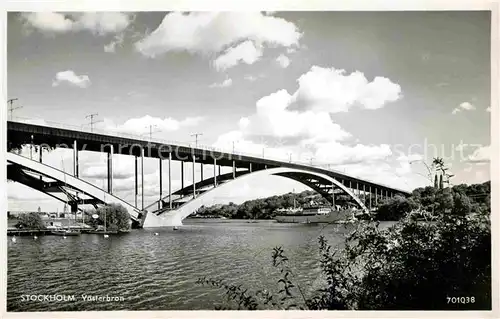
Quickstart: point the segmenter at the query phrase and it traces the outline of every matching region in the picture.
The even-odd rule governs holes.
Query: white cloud
[[[281,55],[277,57],[276,62],[283,68],[287,68],[290,64],[291,63],[290,59],[286,56],[282,54]]]
[[[373,81],[369,82],[362,72],[357,71],[347,75],[345,70],[313,66],[310,71],[302,75],[298,80],[299,88],[293,95],[294,101],[304,108],[334,112],[347,112],[353,105],[357,104],[366,109],[379,109],[389,102],[393,102],[401,98],[401,87],[385,77],[375,77]]]
[[[383,169],[378,167],[395,156],[388,144],[375,145],[355,144],[348,142],[352,135],[332,120],[331,113],[349,110],[355,103],[367,109],[376,109],[401,97],[401,87],[385,78],[377,77],[370,83],[360,71],[346,76],[345,71],[318,67],[314,66],[310,71],[299,78],[299,88],[292,94],[283,89],[263,97],[256,102],[255,114],[240,118],[237,129],[220,135],[214,146],[230,150],[234,141],[236,152],[243,150],[254,155],[280,160],[299,162],[335,168],[346,169],[348,174],[359,172],[380,182],[398,180],[401,187],[402,177],[396,176],[394,171],[407,175],[413,173],[408,163],[417,155],[401,155],[394,165]]]
[[[257,80],[257,77],[251,75],[247,75],[243,78],[251,82],[253,82]]]
[[[65,70],[67,71],[62,71],[57,73],[54,80],[53,79],[52,86],[54,87],[59,86],[61,83],[66,82],[73,86],[74,86],[82,88],[87,88],[91,83],[90,79],[88,75],[77,75],[71,70]]]
[[[288,109],[292,98],[286,90],[281,90],[262,98],[256,103],[256,114],[244,119],[240,120],[240,129],[246,136],[257,135],[264,135],[284,138],[291,137],[304,139],[308,143],[314,143],[323,141],[338,140],[343,139],[349,136],[339,125],[332,122],[330,116],[327,112],[317,112],[309,111],[301,112]]]
[[[140,118],[133,118],[126,121],[122,124],[116,124],[111,120],[105,119],[102,125],[104,130],[111,131],[121,132],[138,135],[148,133],[150,130],[150,126],[154,127],[155,129],[163,132],[176,131],[182,128],[196,126],[204,119],[201,117],[188,117],[182,120],[178,120],[170,117],[163,118],[154,117],[147,115]]]
[[[66,14],[51,12],[33,12],[31,13],[22,13],[21,18],[25,25],[39,30],[43,32],[64,33],[65,32],[87,30],[95,34],[102,35],[110,33],[117,33],[122,31],[128,27],[132,20],[132,16],[128,13],[112,12],[88,12],[76,14]]]
[[[110,12],[88,12],[80,15],[77,19],[76,23],[81,25],[81,28],[89,30],[97,34],[102,35],[109,33],[117,33],[122,31],[127,28],[133,18],[128,13]]]
[[[232,85],[232,79],[228,78],[221,83],[214,83],[208,86],[211,88],[219,88],[228,87]]]
[[[319,162],[331,164],[335,165],[342,164],[364,163],[369,162],[383,160],[392,155],[392,152],[389,145],[385,144],[377,145],[365,145],[359,144],[352,146],[344,145],[338,142],[330,142],[328,143],[322,143],[316,144],[315,160]]]
[[[462,111],[468,111],[475,110],[476,108],[474,105],[468,102],[464,102],[462,103],[452,111],[452,114],[456,114]]]
[[[213,64],[216,70],[223,71],[227,69],[235,66],[241,62],[248,64],[252,64],[256,62],[263,54],[261,46],[257,47],[252,41],[246,41],[236,46],[229,48],[222,54],[216,58]]]
[[[372,82],[368,82],[361,72],[347,76],[343,75],[344,70],[327,69],[314,66],[310,71],[299,78],[299,89],[292,95],[283,89],[262,98],[256,102],[256,113],[241,120],[239,129],[247,136],[262,135],[284,138],[289,137],[301,139],[303,144],[329,143],[342,140],[350,136],[337,124],[332,122],[329,112],[347,111],[357,100],[364,108],[373,109],[380,108],[388,102],[394,101],[400,97],[400,87],[387,79],[378,77]],[[300,111],[292,109],[298,102]]]
[[[73,28],[74,21],[68,18],[64,15],[59,13],[49,12],[38,12],[36,13],[22,13],[21,17],[24,21],[24,23],[29,25],[35,28],[43,31],[54,32],[66,32],[72,30]]]
[[[422,161],[423,159],[423,155],[419,154],[408,154],[400,153],[399,157],[396,159],[399,163],[400,166],[396,168],[395,172],[400,175],[404,175],[408,174],[412,172],[412,166],[413,162]]]
[[[116,51],[116,47],[118,46],[122,46],[124,41],[124,34],[122,33],[120,34],[115,36],[114,40],[112,41],[108,44],[104,46],[104,51],[107,53],[113,53]]]
[[[466,161],[470,163],[486,163],[491,161],[491,145],[487,146],[485,146],[479,147],[468,157]]]
[[[212,56],[225,51],[218,59],[217,65],[220,71],[242,62],[252,65],[262,54],[261,50],[264,45],[271,46],[293,47],[298,45],[301,34],[293,23],[289,22],[284,19],[256,12],[197,12],[185,13],[173,12],[166,15],[158,28],[136,43],[136,49],[144,55],[150,57],[154,57],[172,51],[186,51],[192,54],[201,54],[207,56]]]

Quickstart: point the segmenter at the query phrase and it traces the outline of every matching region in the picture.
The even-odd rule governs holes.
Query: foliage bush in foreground
[[[435,199],[432,205],[434,213],[420,210],[412,211],[391,227],[383,229],[374,221],[360,222],[355,230],[346,236],[344,248],[331,247],[323,237],[319,237],[319,262],[324,280],[323,287],[309,296],[304,296],[303,289],[293,282],[294,275],[288,264],[288,260],[280,246],[274,249],[272,257],[273,265],[280,270],[281,277],[277,282],[279,290],[275,295],[265,290],[251,291],[240,285],[231,285],[222,281],[203,278],[199,279],[200,284],[218,287],[225,290],[229,303],[224,309],[277,309],[340,310],[345,309],[358,310],[433,310],[466,309],[486,310],[491,308],[491,240],[489,211],[463,193],[445,188],[431,194]],[[433,221],[423,221],[421,217],[430,216]],[[452,302],[453,297],[463,297]],[[420,198],[415,201],[422,206]]]

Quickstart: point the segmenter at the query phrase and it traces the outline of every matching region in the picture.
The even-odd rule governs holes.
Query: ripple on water
[[[40,236],[36,242],[31,238],[19,238],[15,244],[8,242],[7,307],[9,311],[35,311],[112,310],[125,309],[132,310],[213,309],[214,304],[224,304],[223,291],[216,288],[197,284],[197,279],[204,276],[237,284],[242,284],[251,289],[265,288],[273,291],[280,274],[271,265],[272,248],[278,246],[284,247],[298,283],[310,291],[322,283],[319,277],[317,237],[322,233],[332,243],[340,243],[346,230],[331,225],[324,227],[312,227],[272,223],[220,222],[207,222],[198,221],[192,225],[187,225],[177,232],[168,229],[154,230],[135,230],[128,234],[105,239],[99,236],[85,235],[64,239],[57,236]],[[122,302],[87,302],[80,298],[73,302],[22,302],[21,294],[75,294],[78,298],[81,294],[120,296],[126,299]]]

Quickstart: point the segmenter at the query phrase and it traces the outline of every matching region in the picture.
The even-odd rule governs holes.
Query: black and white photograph
[[[497,310],[498,282],[491,281],[494,270],[492,242],[492,212],[498,197],[498,137],[492,138],[493,116],[499,117],[498,100],[491,95],[496,79],[492,72],[496,12],[489,8],[464,10],[239,11],[215,9],[211,10],[115,11],[18,10],[5,12],[6,73],[2,152],[5,157],[4,199],[5,278],[5,313],[120,311],[206,311],[240,313],[249,310],[307,311],[302,315],[323,311],[394,311],[481,311],[483,318]]]

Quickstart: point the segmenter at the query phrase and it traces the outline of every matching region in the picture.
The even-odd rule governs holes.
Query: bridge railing
[[[33,118],[21,117],[17,116],[10,120],[12,122],[16,122],[36,125],[48,127],[79,131],[79,132],[96,133],[109,136],[148,141],[155,144],[172,145],[199,149],[203,151],[214,152],[218,152],[230,154],[237,156],[244,156],[290,163],[295,164],[323,169],[340,174],[353,178],[380,185],[385,187],[394,189],[393,187],[369,180],[365,178],[336,170],[330,168],[331,164],[325,163],[314,163],[306,161],[297,160],[297,159],[292,160],[284,154],[281,156],[272,156],[274,155],[261,156],[261,152],[244,152],[230,149],[204,145],[186,142],[162,139],[154,137],[146,137],[144,133],[142,135],[127,133],[120,131],[118,127],[105,130],[98,128],[93,128],[89,127],[89,124],[75,125]]]
[[[261,156],[260,152],[247,152],[236,150],[233,153],[233,150],[229,148],[223,148],[194,143],[163,139],[154,137],[148,137],[144,134],[140,135],[136,134],[126,133],[117,129],[112,128],[105,130],[98,128],[92,128],[88,127],[88,124],[76,125],[24,117],[16,117],[10,122],[15,122],[31,124],[48,127],[79,131],[79,132],[96,133],[115,137],[119,137],[144,141],[148,141],[152,143],[159,144],[180,146],[188,148],[195,148],[205,151],[218,152],[237,155],[247,156],[257,158],[273,160],[317,167],[325,166],[328,164],[320,165],[314,165],[309,162],[297,160],[290,160],[285,156],[274,156],[270,155],[266,156]]]

